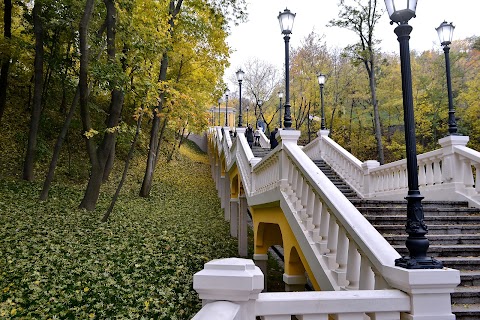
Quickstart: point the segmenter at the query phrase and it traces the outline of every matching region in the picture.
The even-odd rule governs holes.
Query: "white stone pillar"
[[[443,184],[452,184],[452,189],[450,192],[460,191],[465,192],[464,176],[462,171],[463,165],[458,157],[455,156],[454,147],[457,146],[466,146],[469,140],[469,136],[448,136],[443,138],[438,141],[442,148],[443,153],[442,168],[442,174]]]
[[[240,308],[236,319],[255,320],[255,301],[263,288],[264,280],[264,276],[259,268],[250,259],[232,258],[214,260],[205,264],[204,269],[196,273],[193,280],[193,287],[197,292],[202,300],[204,306],[210,303],[218,301],[227,301],[237,304]]]
[[[230,201],[230,233],[232,237],[237,238],[238,234],[238,223],[239,199],[237,198],[231,198]]]
[[[239,208],[239,215],[238,222],[239,220],[238,229],[238,252],[239,256],[244,257],[248,256],[248,225],[247,221],[248,217],[248,206],[247,201],[245,195],[240,196]]]
[[[224,217],[226,221],[230,221],[230,181],[228,173],[226,171],[224,181],[223,200],[222,202],[224,203]]]
[[[285,273],[283,275],[283,280],[285,284],[285,292],[294,292],[298,291],[300,292],[305,291],[305,286],[307,282],[307,278],[303,275],[289,275]]]
[[[253,257],[256,266],[259,267],[262,272],[264,276],[264,289],[266,292],[267,288],[267,277],[268,273],[267,272],[267,268],[268,254],[254,254]]]
[[[387,281],[392,287],[403,291],[410,295],[411,305],[411,309],[409,313],[403,314],[401,318],[405,320],[455,320],[455,316],[452,312],[451,307],[451,294],[456,286],[460,283],[460,271],[448,268],[440,269],[405,269],[398,267],[386,267],[384,274]]]
[[[363,196],[367,198],[373,197],[375,190],[374,177],[370,174],[370,170],[374,168],[376,168],[380,166],[379,162],[375,160],[368,160],[362,163],[363,175],[363,188],[361,191]]]

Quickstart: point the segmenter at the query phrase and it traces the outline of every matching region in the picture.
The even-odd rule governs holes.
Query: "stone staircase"
[[[265,156],[271,151],[270,148],[263,148],[259,146],[254,146],[256,145],[252,146],[252,151],[255,157],[263,158]]]
[[[480,209],[474,208],[469,208],[467,202],[458,202],[422,201],[426,223],[429,229],[427,236],[430,242],[429,255],[443,262],[446,267],[460,270],[461,276],[461,283],[452,295],[452,309],[458,320],[480,320]],[[354,191],[322,160],[314,160],[315,163],[325,174],[344,194],[401,255],[409,254],[404,244],[407,237],[405,231],[406,209],[406,201],[387,201],[365,200],[359,199]]]

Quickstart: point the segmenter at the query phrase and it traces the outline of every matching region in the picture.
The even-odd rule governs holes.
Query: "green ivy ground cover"
[[[0,319],[190,319],[201,307],[197,294],[192,288],[192,274],[202,269],[205,262],[216,258],[236,256],[236,240],[230,237],[228,225],[224,220],[205,155],[187,148],[179,160],[157,166],[156,182],[149,199],[138,198],[140,177],[133,171],[130,184],[125,187],[108,223],[99,222],[108,205],[115,186],[114,182],[106,186],[96,211],[88,212],[77,209],[84,187],[66,184],[54,187],[47,202],[38,202],[40,185],[7,178],[0,180]]]

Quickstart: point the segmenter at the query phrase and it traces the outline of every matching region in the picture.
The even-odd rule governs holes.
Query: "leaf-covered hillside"
[[[192,274],[202,269],[205,262],[215,258],[236,256],[236,242],[230,238],[229,229],[224,220],[205,156],[187,145],[178,160],[158,166],[157,178],[149,198],[138,197],[142,166],[134,166],[108,223],[101,223],[100,218],[108,205],[115,186],[114,182],[109,182],[96,210],[92,212],[77,209],[83,186],[64,182],[53,188],[48,202],[38,202],[40,185],[7,178],[0,178],[0,319],[112,319],[190,319],[200,308],[198,297],[192,287]]]

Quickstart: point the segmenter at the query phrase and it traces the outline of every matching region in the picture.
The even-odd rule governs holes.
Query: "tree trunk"
[[[33,11],[35,42],[35,56],[34,69],[35,79],[34,92],[29,135],[27,149],[24,162],[23,175],[23,179],[31,182],[34,178],[33,168],[37,145],[37,138],[42,108],[41,99],[42,99],[43,83],[43,62],[44,58],[43,39],[43,27],[40,15],[41,15],[41,1],[37,1],[34,6]]]
[[[152,123],[152,127],[150,139],[149,150],[146,168],[142,185],[140,192],[140,197],[148,197],[152,186],[155,167],[160,149],[160,144],[161,140],[159,140],[158,133],[160,122],[159,114],[162,110],[165,96],[165,92],[161,91],[160,96],[158,110],[154,111],[154,118]],[[183,0],[178,0],[176,4],[174,0],[170,0],[169,5],[169,9],[170,17],[169,21],[170,29],[170,35],[173,36],[174,30],[174,22],[177,16],[180,12]],[[158,80],[161,82],[166,80],[168,64],[168,51],[165,51],[162,56],[159,76]]]
[[[6,105],[6,98],[8,82],[8,78],[10,63],[10,53],[8,52],[5,56],[1,66],[0,73],[0,124],[2,119]],[[4,38],[7,40],[11,39],[12,10],[12,0],[4,0]]]
[[[384,155],[382,139],[382,131],[377,97],[376,92],[376,86],[374,66],[373,60],[371,63],[371,67],[369,75],[371,95],[373,107],[374,115],[375,132],[375,136],[377,148],[377,152],[378,160],[380,164],[384,164]]]
[[[123,91],[116,89],[112,89],[108,120],[107,121],[107,129],[112,129],[112,131],[105,131],[101,145],[91,154],[92,164],[92,169],[88,185],[83,199],[79,207],[89,210],[94,210],[99,196],[101,186],[104,176],[106,164],[114,147],[116,139],[116,130],[114,130],[118,125],[123,105],[124,97]],[[116,53],[115,46],[115,33],[117,13],[113,0],[104,0],[107,10],[107,51],[110,63],[116,63],[115,57]]]
[[[121,190],[126,179],[129,166],[131,159],[133,155],[140,131],[141,124],[142,120],[142,115],[141,113],[137,121],[137,123],[136,132],[129,151],[125,164],[123,172],[122,177],[118,185],[115,193],[113,197],[110,205],[108,209],[103,217],[101,221],[105,223],[108,219],[110,215],[113,210],[115,204],[118,199]]]
[[[160,95],[160,99],[158,107],[158,112],[156,109],[154,112],[154,117],[152,122],[152,126],[150,139],[148,156],[147,160],[147,164],[142,185],[140,192],[140,197],[147,197],[149,196],[153,181],[153,177],[157,160],[158,153],[160,149],[159,131],[160,123],[160,119],[159,114],[163,106],[164,95],[163,91]],[[166,78],[166,74],[168,65],[168,56],[166,52],[165,52],[162,57],[159,80],[163,82]]]
[[[55,145],[54,152],[52,156],[52,159],[50,163],[49,170],[45,179],[42,190],[40,196],[40,200],[45,200],[48,198],[48,194],[51,183],[53,179],[55,170],[58,160],[62,144],[66,136],[77,105],[79,101],[80,97],[80,91],[78,87],[77,88],[76,93],[68,114],[66,118],[60,134]]]

